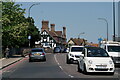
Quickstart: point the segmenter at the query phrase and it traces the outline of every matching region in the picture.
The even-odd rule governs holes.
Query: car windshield
[[[32,52],[43,52],[43,49],[33,49]]]
[[[87,55],[87,57],[109,57],[108,53],[106,52],[107,51],[101,48],[88,48]]]
[[[108,46],[108,52],[120,52],[120,46]]]
[[[83,48],[84,47],[72,47],[71,50],[71,52],[82,52]]]

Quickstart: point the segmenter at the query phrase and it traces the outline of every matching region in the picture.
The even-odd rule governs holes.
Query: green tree
[[[20,6],[23,6],[19,4],[15,4],[14,2],[2,2],[2,20],[1,18],[2,22],[2,34],[3,32],[2,39],[2,44],[5,48],[7,46],[20,47],[25,46],[26,43],[28,43],[28,38],[27,40],[28,35],[31,35],[33,39],[32,40],[33,42],[37,40],[39,35],[39,31],[38,30],[34,25],[34,20],[31,18],[25,18],[24,13],[25,15],[25,9],[20,8]]]

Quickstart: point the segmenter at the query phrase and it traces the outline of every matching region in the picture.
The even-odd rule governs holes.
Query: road
[[[94,80],[96,80],[102,78],[109,78],[109,80],[116,80],[120,74],[118,74],[118,70],[120,73],[120,68],[116,68],[115,73],[114,75],[100,74],[90,74],[86,75],[77,71],[77,64],[66,64],[66,53],[61,53],[63,54],[48,54],[46,55],[47,61],[43,62],[36,61],[34,62],[29,62],[28,57],[26,57],[23,61],[19,62],[16,64],[12,65],[12,67],[10,67],[4,70],[3,71],[2,77],[5,78],[82,78],[82,79],[86,78],[90,79],[91,78],[93,80],[92,78],[94,78]]]

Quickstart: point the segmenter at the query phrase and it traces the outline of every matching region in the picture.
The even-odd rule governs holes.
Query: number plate
[[[36,55],[41,55],[39,53],[35,53],[37,54],[33,54]]]

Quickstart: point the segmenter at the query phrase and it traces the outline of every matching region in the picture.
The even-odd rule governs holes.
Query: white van
[[[103,41],[102,40],[101,45],[100,47],[104,49],[108,52],[109,56],[111,56],[112,57],[115,64],[120,64],[120,42],[106,41],[108,42]]]

